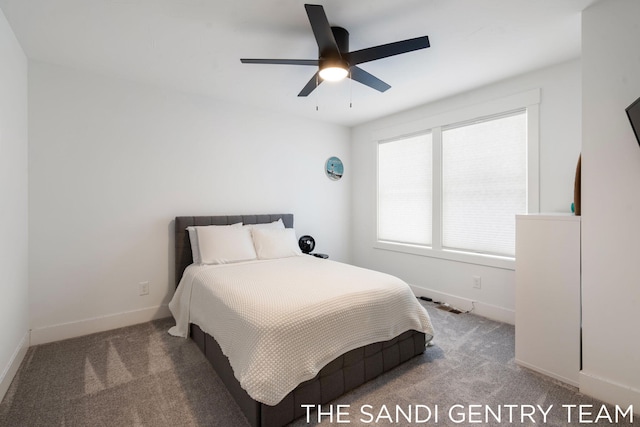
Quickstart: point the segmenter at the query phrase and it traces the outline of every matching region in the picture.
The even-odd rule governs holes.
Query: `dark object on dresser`
[[[576,169],[574,185],[574,212],[576,216],[581,216],[581,156],[580,154],[578,161]]]

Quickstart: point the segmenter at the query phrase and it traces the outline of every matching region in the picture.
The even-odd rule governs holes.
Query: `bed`
[[[177,324],[170,332],[174,335],[191,337],[208,359],[252,426],[283,426],[304,415],[306,410],[302,405],[328,403],[347,392],[422,353],[433,334],[428,315],[411,294],[407,285],[392,276],[302,254],[274,259],[262,259],[257,238],[258,234],[268,236],[271,231],[251,231],[260,259],[217,265],[197,265],[193,260],[192,244],[188,228],[213,225],[224,226],[279,223],[293,235],[293,214],[271,214],[265,215],[211,216],[175,217],[175,268],[177,289],[170,305]],[[344,295],[340,284],[331,285],[335,279],[353,275],[354,288]],[[324,278],[323,286],[299,287],[307,271],[313,277]],[[383,316],[387,312],[408,311],[407,317],[388,323]],[[364,333],[351,326],[355,323],[366,323]],[[254,312],[245,308],[253,305],[266,307]],[[273,317],[287,319],[287,323],[272,323]],[[311,329],[316,336],[304,342]],[[295,301],[295,311],[290,311],[291,301]]]

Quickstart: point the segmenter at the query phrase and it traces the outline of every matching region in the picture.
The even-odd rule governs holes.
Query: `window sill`
[[[474,253],[446,249],[438,250],[423,246],[397,243],[380,241],[376,241],[373,246],[376,249],[385,250],[447,260],[452,261],[485,266],[509,270],[515,270],[515,258]]]

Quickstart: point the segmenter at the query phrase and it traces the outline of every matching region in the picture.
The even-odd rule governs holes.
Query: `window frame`
[[[515,257],[493,255],[443,248],[442,243],[442,130],[451,127],[502,116],[520,110],[525,110],[527,119],[527,172],[527,213],[535,213],[539,211],[539,117],[540,89],[534,89],[526,92],[471,106],[380,129],[372,133],[376,162],[375,209],[376,215],[373,247],[378,249],[481,265],[511,270],[515,270]],[[433,147],[432,181],[433,185],[432,228],[432,246],[424,246],[378,240],[379,204],[379,152],[378,148],[380,144],[431,131]]]

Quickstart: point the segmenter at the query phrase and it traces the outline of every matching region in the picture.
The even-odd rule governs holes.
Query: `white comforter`
[[[238,381],[253,399],[269,405],[277,404],[300,383],[314,377],[321,368],[338,356],[348,351],[374,342],[385,341],[411,329],[427,333],[427,339],[433,336],[431,321],[426,311],[417,301],[407,284],[397,277],[332,261],[305,255],[287,258],[229,264],[188,267],[169,306],[177,324],[168,331],[173,335],[187,337],[190,321],[214,337],[229,360]]]

